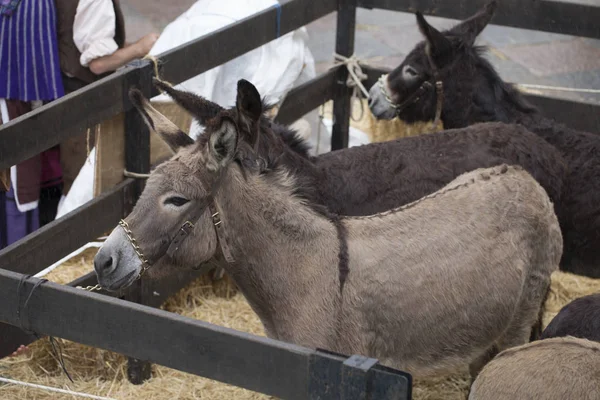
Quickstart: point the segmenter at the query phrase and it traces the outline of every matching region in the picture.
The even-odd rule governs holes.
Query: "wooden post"
[[[348,147],[351,106],[351,96],[352,90],[346,86],[346,82],[348,77],[348,72],[346,68],[340,68],[337,73],[335,83],[333,113],[334,118],[332,131],[331,148],[332,151]],[[339,0],[338,7],[336,37],[336,53],[342,56],[349,57],[353,55],[354,51],[356,16],[356,0]]]
[[[137,173],[146,174],[150,172],[150,131],[135,108],[130,108],[125,114],[124,120],[125,138],[125,167],[127,171]],[[150,93],[152,86],[152,71],[149,67],[151,61],[145,60],[131,62],[128,67],[137,69],[141,72],[134,75],[134,79],[125,81],[123,89],[123,101],[125,105],[130,102],[128,94],[131,87],[136,87],[146,93]],[[151,378],[151,366],[149,362],[128,357],[128,364],[127,373],[129,381],[134,384],[140,384]],[[135,281],[133,290],[124,299],[140,304],[145,304],[149,301],[143,297],[145,278]],[[133,199],[137,200],[143,191],[145,184],[145,179],[138,179],[134,188]],[[132,202],[124,207],[124,216],[130,213],[136,202]]]

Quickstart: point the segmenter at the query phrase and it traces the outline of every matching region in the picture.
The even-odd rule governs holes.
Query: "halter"
[[[424,80],[417,90],[411,94],[403,101],[399,104],[396,104],[390,97],[386,90],[384,81],[388,78],[388,74],[384,74],[378,80],[378,85],[383,95],[389,106],[395,110],[397,116],[410,105],[416,104],[427,91],[434,86],[430,80]],[[444,95],[443,90],[443,83],[439,76],[438,70],[437,69],[431,60],[429,61],[433,71],[433,81],[435,82],[436,96],[436,110],[433,124],[434,128],[438,125],[441,115],[443,104],[443,99]]]
[[[219,212],[217,209],[213,194],[218,188],[222,181],[222,172],[215,182],[211,191],[198,208],[198,213],[193,215],[185,220],[171,241],[167,249],[152,262],[144,255],[142,250],[138,244],[127,222],[123,219],[119,221],[119,224],[125,232],[127,238],[139,259],[142,263],[142,268],[136,279],[140,279],[145,272],[153,266],[156,262],[166,255],[172,257],[180,247],[182,243],[188,236],[204,213],[207,206],[210,212],[218,244],[225,259],[230,264],[235,262],[228,244],[226,238]]]

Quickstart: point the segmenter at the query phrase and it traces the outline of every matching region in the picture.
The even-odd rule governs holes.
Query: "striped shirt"
[[[14,13],[10,16],[0,15],[0,98],[4,98],[24,101],[45,100],[53,100],[63,96],[64,92],[61,76],[59,60],[56,27],[56,14],[54,0],[22,0]]]

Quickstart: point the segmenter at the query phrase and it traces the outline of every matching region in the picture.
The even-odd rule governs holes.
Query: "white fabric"
[[[199,75],[176,86],[176,88],[191,91],[225,107],[234,106],[237,89],[237,81],[243,78],[253,83],[268,102],[276,103],[293,87],[316,76],[313,57],[307,45],[308,35],[305,27],[303,27]],[[155,57],[168,50],[227,26],[251,15],[278,5],[276,0],[198,0],[185,12],[167,26],[149,53]],[[196,138],[203,129],[194,122],[190,130],[190,136]],[[152,100],[171,101],[167,95],[159,95]]]
[[[96,148],[94,147],[91,151],[80,171],[73,182],[71,187],[66,196],[62,196],[58,205],[56,219],[61,217],[84,204],[93,199],[94,185],[95,161],[95,152]]]
[[[112,0],[79,0],[73,26],[73,39],[76,46],[81,53],[80,64],[86,68],[93,59],[113,54],[119,48],[114,39],[116,26],[116,17]]]
[[[17,208],[19,212],[24,213],[33,210],[37,208],[39,203],[39,199],[29,203],[25,203],[21,204],[18,197],[17,182],[17,170],[16,166],[11,166],[10,170],[10,174],[11,184],[14,189],[13,192],[15,197],[15,201]],[[6,99],[0,97],[0,116],[4,124],[10,121]],[[37,108],[41,102],[35,102],[34,104],[32,101],[32,109]]]
[[[313,131],[309,141],[312,147],[312,154],[317,155],[322,154],[330,151],[331,147],[331,140],[333,123],[331,119],[323,118],[320,131]],[[349,141],[348,146],[351,147],[358,146],[371,143],[368,134],[359,129],[350,126],[349,131]]]
[[[214,68],[175,87],[191,91],[223,106],[234,106],[238,79],[243,78],[255,84],[261,95],[266,97],[269,101],[278,102],[291,88],[315,77],[314,59],[307,45],[308,34],[304,27],[262,46],[223,65]],[[185,12],[166,27],[149,53],[160,58],[160,54],[201,36],[212,32],[277,4],[275,0],[198,0]],[[93,188],[95,164],[95,154],[93,150],[63,201],[59,204],[57,218],[62,216],[87,202],[93,198]],[[190,135],[195,138],[202,130],[194,122],[190,130]],[[173,101],[167,96],[161,95],[152,100]]]

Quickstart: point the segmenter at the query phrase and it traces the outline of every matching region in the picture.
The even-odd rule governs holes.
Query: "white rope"
[[[353,55],[351,57],[347,57],[334,53],[335,62],[332,68],[337,66],[344,65],[348,68],[349,76],[347,82],[347,86],[356,90],[359,89],[364,95],[367,99],[369,97],[369,93],[361,82],[369,77],[362,71],[357,57]]]
[[[527,89],[533,89],[550,90],[555,91],[572,92],[585,93],[600,94],[600,89],[595,89],[573,88],[569,87],[551,86],[546,85],[528,84],[523,84],[517,83],[516,86],[520,88]]]
[[[150,177],[150,174],[135,173],[133,172],[127,171],[125,168],[124,172],[124,176],[126,177],[140,179],[146,179]]]
[[[35,388],[52,392],[56,392],[76,396],[93,399],[100,400],[117,400],[112,398],[97,396],[89,394],[77,392],[51,387],[35,384],[18,381],[6,378],[0,377],[0,382],[3,382],[11,384],[25,386]]]

